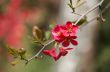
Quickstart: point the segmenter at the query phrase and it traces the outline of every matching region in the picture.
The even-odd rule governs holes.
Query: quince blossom
[[[61,45],[65,47],[69,46],[70,42],[72,45],[78,45],[78,43],[75,39],[77,38],[76,33],[78,29],[78,26],[77,25],[73,25],[72,22],[67,22],[66,25],[56,25],[54,29],[53,28],[52,33],[53,38],[57,43],[58,41],[58,45],[60,43],[63,44]],[[46,55],[53,57],[53,58],[56,62],[60,57],[65,56],[68,54],[68,50],[72,50],[74,48],[65,48],[59,47],[61,48],[57,48],[59,49],[59,53],[57,55],[56,52],[56,48],[52,48],[51,50],[43,50],[42,52]]]
[[[56,48],[52,48],[51,50],[43,50],[43,53],[46,55],[53,57],[53,58],[56,62],[61,56],[64,56],[68,54],[68,50],[72,50],[74,48],[59,48],[59,54],[57,56],[56,52]]]
[[[72,25],[72,22],[67,22],[66,25],[62,26],[58,25],[52,30],[52,34],[53,38],[54,39],[58,42],[61,43],[62,41],[62,45],[65,47],[69,46],[70,42],[74,45],[77,45],[78,44],[76,40],[73,40],[77,38],[77,36],[75,36],[78,29],[78,26],[76,25]]]

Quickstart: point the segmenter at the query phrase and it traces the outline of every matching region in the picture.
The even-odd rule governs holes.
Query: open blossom
[[[72,36],[74,36],[76,33],[78,29],[78,26],[77,25],[73,25],[71,24],[73,23],[68,21],[66,24],[66,25],[60,27],[60,31],[62,32],[65,37]]]
[[[42,52],[46,55],[53,57],[55,61],[57,58],[57,56],[55,50],[57,49],[53,48],[50,50],[43,50]]]
[[[77,25],[73,25],[72,22],[67,22],[66,25],[56,25],[54,29],[52,31],[52,35],[53,39],[59,43],[60,43],[65,47],[69,46],[70,43],[74,45],[77,45],[78,43],[75,39],[77,38],[76,33],[78,29],[78,26]],[[54,60],[56,61],[63,56],[66,56],[68,53],[68,51],[74,49],[72,48],[67,48],[59,47],[61,48],[57,48],[59,49],[59,53],[57,55],[56,52],[56,48],[52,48],[51,50],[43,50],[42,52],[46,55],[53,57]]]
[[[59,54],[57,56],[57,60],[62,56],[66,56],[68,54],[68,50],[72,50],[74,48],[59,48]]]
[[[54,39],[58,42],[62,42],[63,41],[65,37],[64,36],[60,30],[60,27],[62,26],[57,25],[56,26],[52,31],[52,35]]]
[[[70,42],[72,45],[78,45],[78,43],[75,39],[78,37],[76,36],[68,36],[70,37],[66,37],[64,40],[63,42],[62,40],[62,45],[65,47],[69,46]]]
[[[70,42],[74,45],[77,45],[78,44],[76,40],[75,39],[77,38],[76,33],[78,29],[78,26],[76,25],[72,25],[72,22],[67,22],[66,25],[61,26],[59,25],[56,26],[52,31],[53,40],[54,38],[57,42],[62,43],[63,46],[65,47],[69,46]]]
[[[57,49],[53,48],[50,50],[43,50],[43,53],[46,55],[53,57],[53,58],[56,62],[61,56],[64,56],[68,54],[68,50],[72,50],[74,48],[59,48],[59,54],[57,56],[56,51],[56,50]]]

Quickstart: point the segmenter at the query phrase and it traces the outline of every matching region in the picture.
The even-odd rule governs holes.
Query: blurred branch
[[[104,21],[106,20],[101,17],[100,19],[100,15],[98,15],[96,16],[90,20],[86,22],[84,22],[86,23],[82,25],[81,28],[85,26],[87,24],[93,21],[94,20],[99,19],[97,20],[102,19],[100,20]],[[102,15],[110,6],[110,1],[101,12]]]
[[[75,7],[73,7],[72,0],[68,0],[71,2],[67,5],[72,9],[72,13],[76,14],[77,15],[81,16],[81,15],[75,12]]]
[[[104,0],[101,1],[97,4],[95,5],[89,10],[83,14],[82,15],[75,23],[76,24],[86,15],[98,7],[102,4]]]
[[[29,59],[27,60],[26,64],[32,60],[33,59],[39,56],[39,55],[43,50],[44,48],[53,42],[55,41],[53,40],[50,41],[43,46],[39,51],[38,53],[33,56]]]
[[[110,2],[109,2],[102,11],[103,14],[110,6]]]

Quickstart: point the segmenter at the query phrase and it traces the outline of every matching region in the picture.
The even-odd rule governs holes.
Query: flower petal
[[[70,36],[70,38],[75,39],[78,37],[76,36]]]
[[[56,32],[60,30],[60,26],[58,25],[56,25],[54,29],[51,31]]]
[[[43,50],[42,52],[46,55],[48,55],[54,58],[56,57],[56,53],[55,50],[57,49],[53,48],[50,50]]]
[[[61,44],[65,47],[69,46],[69,41],[66,41],[66,40]]]
[[[74,48],[67,48],[64,50],[72,50]]]
[[[61,33],[66,37],[69,36],[68,29],[67,30],[66,26],[61,26],[60,29]]]
[[[78,45],[78,42],[73,39],[70,40],[73,45]]]
[[[63,56],[65,56],[68,52],[67,53],[66,49],[62,48],[60,48],[60,54]]]
[[[49,52],[51,51],[48,50],[44,50],[42,51],[45,55],[49,55],[50,57],[50,53]]]
[[[53,48],[50,52],[50,54],[52,57],[56,57],[56,53],[55,50],[57,49]]]
[[[72,22],[68,21],[65,26],[68,28],[71,28],[72,26]]]

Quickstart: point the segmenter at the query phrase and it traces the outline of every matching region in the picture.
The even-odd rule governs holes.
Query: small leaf
[[[40,60],[42,59],[42,55],[41,57],[35,57],[35,59]]]
[[[8,52],[16,58],[19,56],[17,55],[19,55],[17,50],[13,48],[9,48],[8,46]]]
[[[55,26],[55,24],[50,24],[49,27],[51,29],[53,29]]]
[[[19,60],[15,60],[11,62],[11,65],[14,66],[18,63],[19,63]]]
[[[51,34],[50,31],[46,31],[45,33],[45,37],[47,41],[49,39]]]
[[[85,16],[84,18],[80,20],[77,24],[79,26],[83,24],[87,21],[87,18]]]
[[[19,54],[21,60],[27,60],[25,58],[26,50],[23,48],[22,48],[18,50]]]
[[[70,0],[70,4],[72,5],[72,0]]]
[[[40,29],[36,26],[34,26],[33,29],[32,34],[33,32],[33,36],[39,41],[40,40],[42,40],[42,33]]]
[[[67,5],[72,9],[73,13],[72,11],[73,14],[75,12],[75,8],[70,4]]]
[[[24,55],[26,52],[27,51],[23,48],[20,48],[18,52],[19,52],[20,55]]]
[[[77,5],[78,3],[82,0],[77,0]]]

